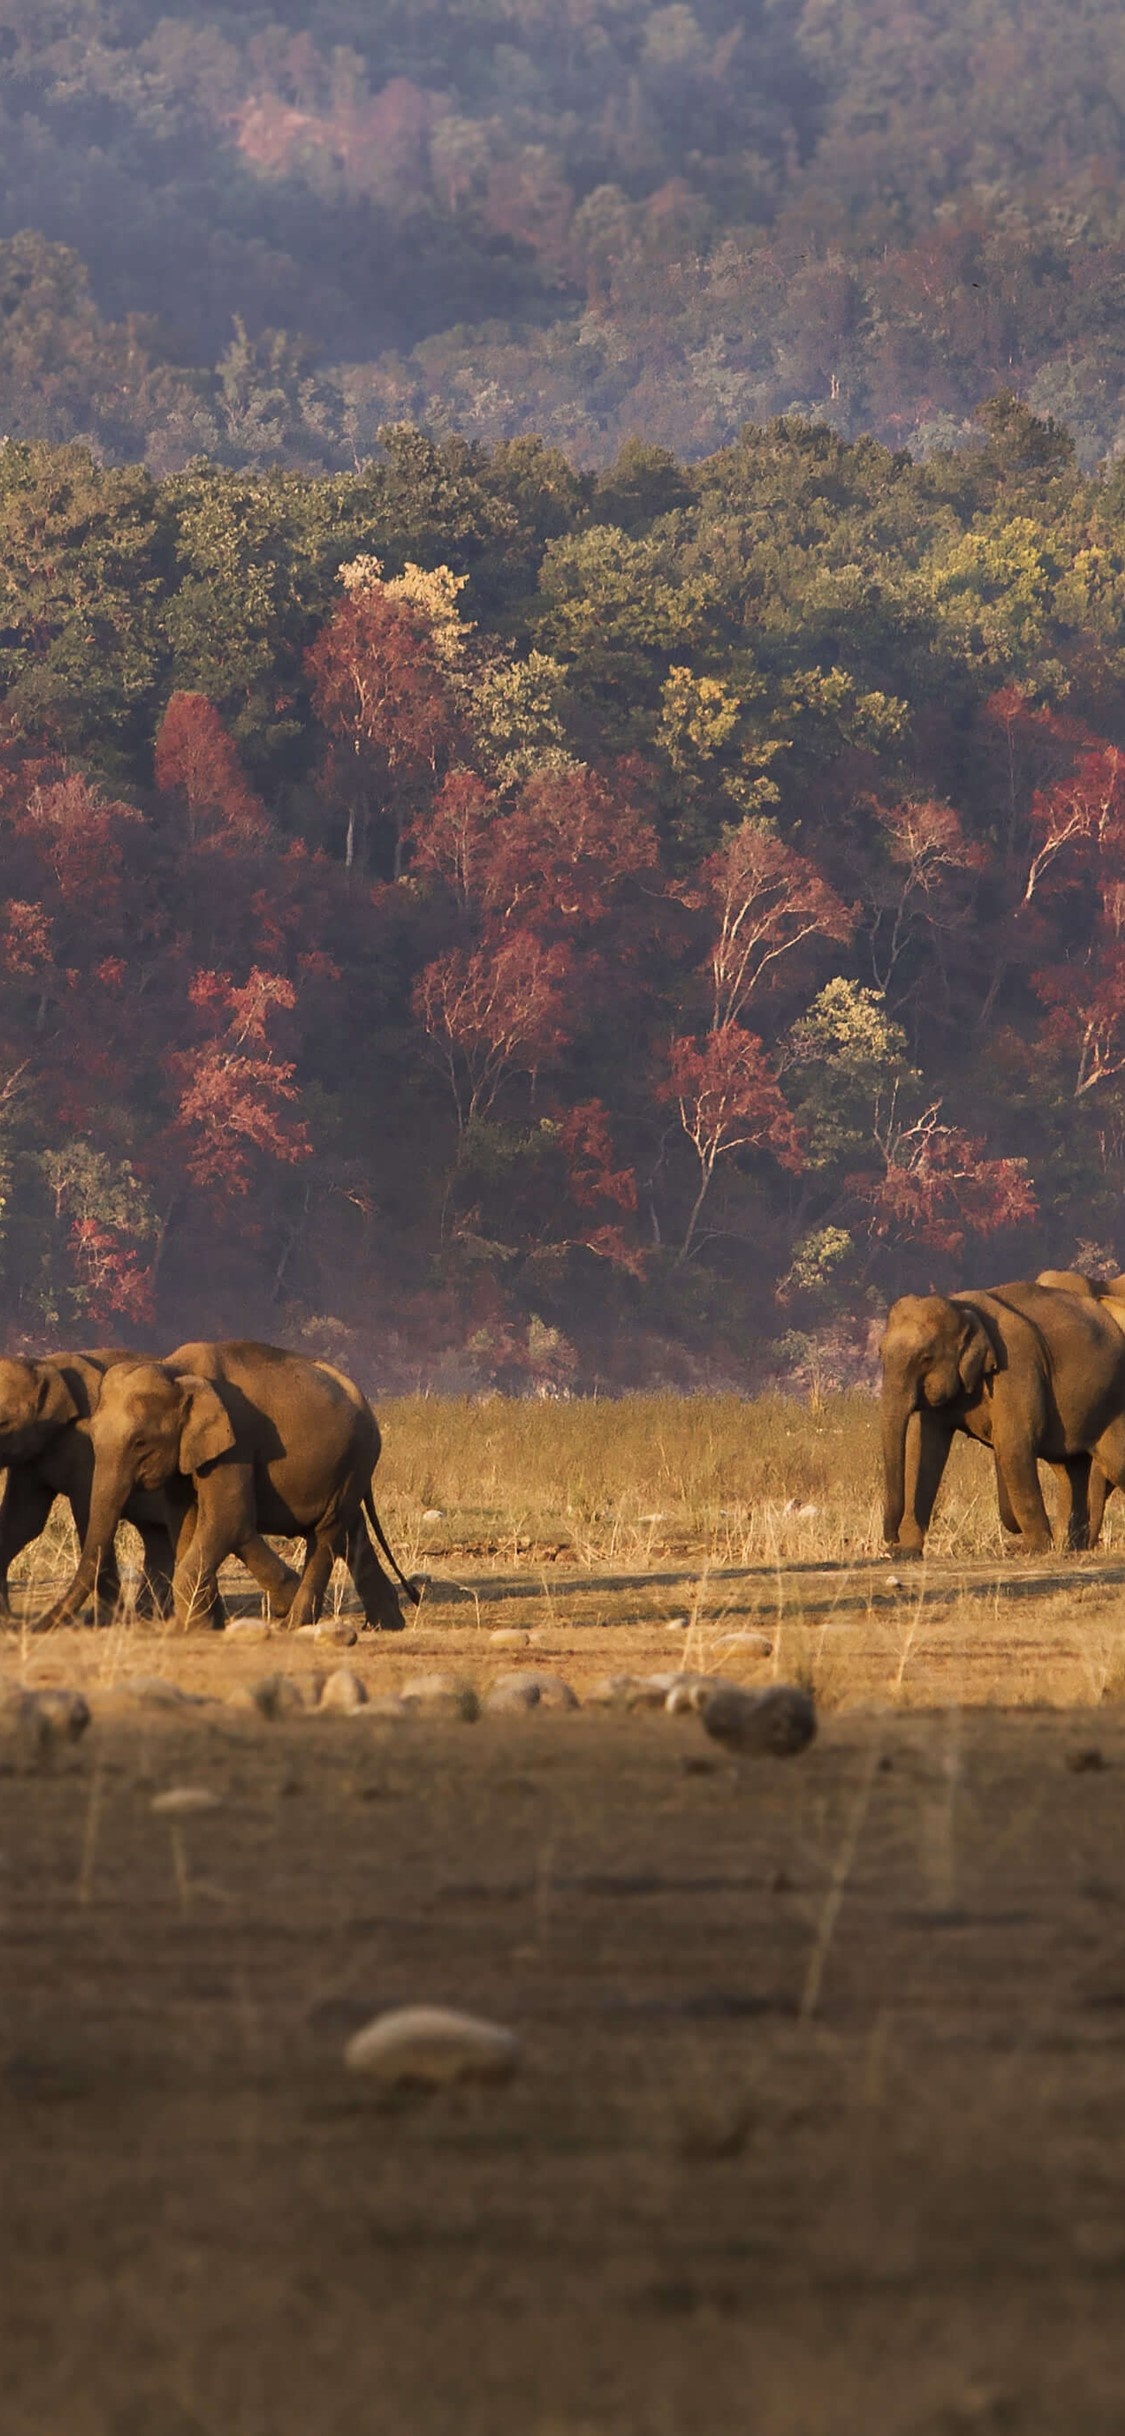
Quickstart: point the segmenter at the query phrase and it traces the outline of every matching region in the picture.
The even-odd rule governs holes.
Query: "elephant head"
[[[58,1431],[81,1416],[82,1405],[60,1367],[50,1360],[33,1361],[15,1358],[0,1359],[0,1465],[28,1461],[39,1455]]]
[[[70,1612],[90,1597],[128,1499],[135,1489],[158,1490],[178,1474],[197,1475],[235,1447],[235,1432],[227,1408],[212,1383],[192,1374],[176,1374],[163,1364],[145,1361],[124,1362],[106,1372],[92,1428],[95,1460],[88,1526],[79,1565],[64,1602]]]
[[[883,1367],[882,1420],[885,1486],[884,1530],[892,1546],[898,1539],[905,1507],[906,1437],[910,1416],[923,1405],[934,1408],[969,1404],[977,1395],[984,1380],[999,1368],[999,1354],[984,1318],[973,1304],[939,1296],[903,1296],[891,1307],[880,1349]]]

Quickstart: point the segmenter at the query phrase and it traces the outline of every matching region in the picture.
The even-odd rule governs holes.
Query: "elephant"
[[[1074,1520],[1083,1523],[1090,1456],[1110,1481],[1125,1485],[1125,1335],[1094,1296],[1019,1280],[1002,1287],[948,1297],[906,1295],[891,1306],[881,1346],[883,1369],[882,1415],[886,1539],[900,1556],[920,1555],[954,1432],[960,1431],[991,1447],[1026,1553],[1044,1553],[1052,1543],[1036,1466],[1039,1458],[1067,1470]],[[907,1516],[906,1455],[909,1423],[917,1415],[918,1443]]]
[[[1125,1273],[1106,1280],[1089,1279],[1083,1272],[1048,1270],[1039,1273],[1035,1281],[1038,1285],[1078,1294],[1095,1301],[1125,1334]],[[1084,1534],[1081,1509],[1071,1509],[1068,1503],[1069,1481],[1064,1484],[1063,1511],[1067,1521],[1068,1545],[1095,1548],[1099,1539],[1106,1501],[1112,1493],[1113,1485],[1097,1464],[1091,1464],[1086,1493]],[[1002,1479],[998,1471],[998,1490],[1002,1523],[1007,1530],[1018,1530]]]
[[[397,1631],[405,1623],[394,1585],[380,1566],[367,1535],[365,1512],[402,1586],[415,1604],[420,1596],[395,1563],[374,1507],[370,1480],[382,1446],[377,1420],[361,1390],[330,1366],[278,1348],[248,1341],[183,1345],[162,1362],[137,1361],[109,1372],[91,1428],[95,1459],[88,1526],[74,1580],[45,1623],[61,1622],[88,1594],[126,1501],[138,1489],[163,1492],[175,1547],[173,1594],[176,1621],[186,1625],[209,1612],[217,1595],[217,1568],[228,1554],[256,1552],[255,1574],[274,1601],[269,1569],[276,1574],[277,1605],[292,1627],[316,1621],[336,1556],[347,1558],[369,1625]],[[306,1561],[295,1591],[291,1571],[259,1537],[263,1531],[305,1537]]]
[[[0,1620],[10,1620],[8,1577],[12,1561],[43,1531],[57,1495],[67,1498],[80,1544],[86,1533],[95,1460],[90,1426],[108,1370],[137,1358],[122,1349],[61,1353],[36,1360],[0,1358],[0,1466],[8,1467],[0,1508]],[[163,1613],[170,1607],[174,1555],[162,1496],[136,1489],[121,1510],[139,1532],[143,1546],[146,1603]],[[99,1604],[112,1607],[121,1593],[112,1539],[105,1550],[96,1586]]]

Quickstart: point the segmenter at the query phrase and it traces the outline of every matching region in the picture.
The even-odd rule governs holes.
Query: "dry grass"
[[[580,1689],[601,1673],[683,1665],[757,1681],[780,1674],[809,1684],[823,1709],[865,1706],[1096,1704],[1125,1694],[1124,1500],[1110,1506],[1104,1549],[1090,1559],[1013,1560],[1003,1553],[990,1461],[981,1449],[956,1441],[924,1565],[894,1571],[881,1548],[877,1409],[864,1398],[838,1398],[813,1409],[790,1401],[661,1398],[565,1403],[408,1399],[383,1408],[385,1451],[377,1482],[381,1512],[403,1564],[430,1577],[430,1594],[401,1644],[378,1648],[378,1678],[388,1684],[422,1657],[456,1660],[483,1680],[490,1662],[488,1632],[499,1626],[527,1627]],[[14,1571],[24,1616],[46,1603],[73,1559],[70,1526],[58,1508],[48,1533]],[[128,1670],[138,1627],[127,1600],[116,1629],[89,1642],[79,1673],[105,1682]],[[218,1690],[235,1654],[204,1636],[192,1654],[163,1628],[161,1664],[197,1674],[200,1688]],[[730,1633],[762,1630],[773,1645],[768,1661],[729,1644]],[[250,1582],[231,1566],[223,1582],[236,1607],[256,1604]],[[337,1567],[331,1597],[337,1609],[351,1601],[350,1583]],[[24,1634],[23,1663],[45,1664],[46,1650]],[[688,1623],[674,1641],[668,1629],[677,1616]]]

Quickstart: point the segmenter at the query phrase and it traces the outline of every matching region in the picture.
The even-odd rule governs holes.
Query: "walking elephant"
[[[227,1555],[256,1552],[255,1575],[293,1628],[318,1616],[335,1558],[342,1555],[349,1564],[369,1624],[396,1631],[404,1621],[395,1589],[373,1552],[364,1520],[365,1513],[409,1597],[418,1598],[391,1556],[372,1501],[371,1478],[382,1445],[375,1416],[357,1386],[328,1366],[265,1344],[238,1342],[182,1345],[166,1361],[125,1364],[109,1373],[91,1426],[95,1460],[88,1527],[74,1580],[46,1622],[59,1621],[87,1596],[125,1503],[138,1487],[163,1493],[175,1544],[173,1594],[176,1620],[187,1625],[209,1612],[217,1595],[217,1569]],[[305,1538],[305,1566],[294,1591],[292,1573],[259,1537],[262,1531]]]
[[[920,1554],[954,1433],[961,1431],[993,1449],[998,1478],[1027,1553],[1042,1553],[1051,1546],[1050,1530],[1038,1477],[1038,1458],[1066,1469],[1074,1525],[1083,1527],[1091,1456],[1109,1481],[1125,1485],[1125,1334],[1093,1295],[1022,1281],[994,1289],[946,1296],[903,1296],[891,1307],[882,1343],[882,1420],[885,1490],[884,1535],[901,1556]],[[907,1433],[915,1414],[918,1437],[907,1512]]]
[[[90,1427],[108,1370],[138,1357],[121,1349],[61,1354],[35,1360],[0,1358],[0,1465],[8,1468],[0,1506],[0,1620],[10,1619],[8,1576],[13,1560],[44,1530],[57,1495],[67,1499],[80,1544],[86,1535],[95,1458]],[[174,1557],[163,1497],[135,1488],[122,1507],[122,1516],[136,1527],[143,1543],[144,1579],[143,1602],[163,1613],[170,1608]],[[121,1592],[112,1538],[105,1550],[96,1584],[98,1603],[112,1608]]]

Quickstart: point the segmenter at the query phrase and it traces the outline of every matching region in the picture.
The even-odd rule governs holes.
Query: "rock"
[[[523,1676],[523,1680],[534,1683],[538,1692],[538,1704],[545,1710],[575,1712],[581,1705],[571,1686],[557,1673],[539,1670],[531,1670]]]
[[[271,1637],[271,1628],[263,1618],[236,1618],[228,1622],[225,1629],[227,1641],[244,1646],[264,1642]]]
[[[528,1630],[516,1628],[501,1628],[490,1632],[488,1638],[491,1646],[501,1649],[513,1650],[525,1648],[529,1645],[531,1636]]]
[[[669,1694],[682,1678],[675,1672],[658,1672],[651,1675],[633,1679],[624,1697],[624,1706],[630,1710],[643,1708],[664,1709]]]
[[[714,1645],[717,1650],[742,1652],[747,1655],[767,1657],[773,1654],[773,1643],[765,1634],[751,1630],[739,1630],[722,1635]]]
[[[196,1706],[206,1704],[196,1695],[188,1694],[170,1680],[153,1676],[135,1675],[128,1678],[122,1686],[124,1692],[145,1705],[168,1707]]]
[[[316,1639],[319,1634],[319,1625],[315,1623],[309,1623],[293,1628],[292,1637],[297,1638]]]
[[[665,1711],[670,1715],[693,1714],[697,1711],[696,1688],[691,1681],[685,1680],[674,1684],[667,1693],[664,1703]]]
[[[667,1632],[677,1634],[687,1632],[690,1628],[690,1618],[686,1616],[678,1616],[667,1620],[665,1628]]]
[[[221,1806],[221,1797],[210,1789],[202,1786],[178,1785],[154,1796],[150,1806],[154,1813],[170,1816],[184,1816],[212,1811]]]
[[[378,2016],[349,2040],[344,2052],[348,2068],[390,2085],[416,2084],[435,2087],[466,2080],[500,2083],[511,2077],[520,2060],[520,2043],[513,2033],[501,2026],[460,2012],[437,2007],[416,2006],[399,2009]]]
[[[91,1721],[91,1712],[84,1695],[74,1691],[53,1687],[39,1690],[17,1692],[9,1704],[21,1740],[33,1760],[43,1765],[49,1762],[60,1744],[78,1742]]]
[[[509,1672],[496,1678],[486,1692],[482,1705],[482,1712],[487,1715],[526,1713],[538,1706],[540,1698],[539,1687],[529,1673]]]
[[[233,1696],[232,1705],[250,1708],[269,1721],[277,1721],[283,1717],[305,1712],[304,1696],[300,1685],[285,1675],[278,1673],[269,1675],[242,1689]]]
[[[444,1510],[435,1508],[428,1508],[422,1512],[421,1521],[425,1524],[435,1524],[445,1519]]]
[[[698,1710],[706,1732],[726,1747],[739,1754],[793,1756],[805,1749],[817,1733],[814,1703],[805,1690],[793,1685],[775,1685],[760,1693],[749,1693],[736,1686],[720,1686],[702,1699]]]
[[[357,1629],[344,1617],[334,1617],[329,1619],[322,1618],[315,1628],[315,1638],[319,1642],[341,1647],[354,1647],[358,1639]]]
[[[638,1679],[627,1673],[603,1677],[585,1691],[586,1705],[611,1709],[624,1709],[628,1703],[628,1698]]]
[[[320,1691],[319,1708],[323,1711],[332,1711],[345,1714],[354,1714],[367,1705],[368,1697],[365,1684],[352,1668],[341,1666],[328,1675]]]
[[[412,1708],[397,1694],[377,1695],[367,1702],[366,1713],[368,1717],[387,1719],[407,1719],[413,1714]]]
[[[1066,1766],[1073,1773],[1094,1772],[1104,1770],[1107,1764],[1104,1754],[1099,1746],[1085,1746],[1070,1750],[1066,1755]]]
[[[475,1721],[481,1712],[476,1692],[470,1684],[448,1673],[435,1672],[413,1678],[401,1687],[401,1698],[408,1708],[423,1709],[429,1713],[456,1717],[465,1722]]]

